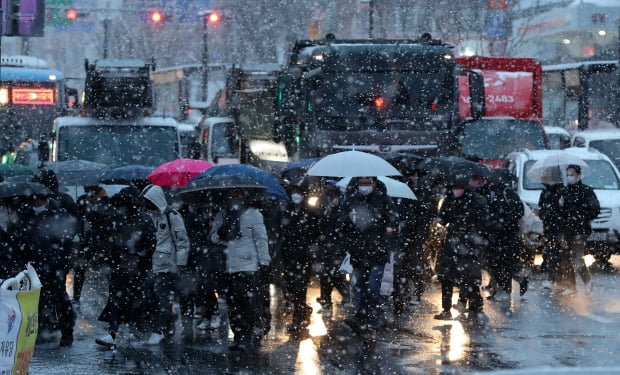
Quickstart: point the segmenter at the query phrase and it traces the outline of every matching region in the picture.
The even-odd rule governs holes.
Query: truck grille
[[[596,219],[593,220],[592,223],[599,224],[605,223],[609,221],[611,217],[612,213],[612,212],[611,208],[601,208],[599,214]]]

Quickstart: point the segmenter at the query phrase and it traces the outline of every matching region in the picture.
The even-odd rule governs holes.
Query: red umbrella
[[[154,169],[151,173],[147,175],[147,179],[152,183],[159,186],[176,187],[182,187],[188,184],[191,179],[205,170],[213,166],[212,164],[204,160],[188,159],[178,159],[163,164]]]

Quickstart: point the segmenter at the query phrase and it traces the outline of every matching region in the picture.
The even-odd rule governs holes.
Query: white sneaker
[[[96,343],[102,346],[106,347],[111,348],[116,346],[116,342],[114,338],[109,334],[108,334],[104,336],[95,340]]]
[[[144,344],[147,345],[159,345],[164,338],[164,336],[160,334],[156,333],[152,333],[149,338]]]
[[[211,329],[216,330],[220,328],[221,324],[221,319],[219,315],[213,315],[211,319],[210,326]]]
[[[586,283],[585,284],[585,294],[587,295],[591,295],[593,290],[593,282],[591,280]]]
[[[208,329],[210,325],[210,321],[207,319],[203,319],[197,326],[198,329],[201,330],[206,330]]]

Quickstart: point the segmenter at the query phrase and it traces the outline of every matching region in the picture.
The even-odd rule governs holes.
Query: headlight
[[[309,196],[306,201],[308,205],[308,206],[315,207],[317,204],[319,200],[319,198],[315,196]]]

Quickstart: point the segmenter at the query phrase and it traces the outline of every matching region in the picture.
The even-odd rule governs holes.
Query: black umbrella
[[[117,184],[128,185],[134,183],[139,183],[150,184],[146,176],[153,171],[154,167],[139,165],[128,165],[107,170],[100,177],[99,181],[104,184]]]
[[[218,198],[225,194],[227,189],[232,189],[236,188],[243,189],[254,195],[259,195],[264,193],[267,189],[265,186],[260,184],[252,178],[234,175],[216,175],[192,180],[184,187],[178,190],[175,194],[180,196],[185,202],[203,202]]]
[[[56,173],[58,181],[61,184],[69,186],[81,186],[98,185],[100,178],[105,171],[108,170],[108,166],[103,164],[84,160],[69,160],[46,164],[46,169],[51,169]]]
[[[19,196],[23,196],[27,197],[37,195],[44,196],[51,195],[53,192],[42,184],[34,182],[2,182],[0,185],[0,199],[15,197]]]
[[[427,158],[419,162],[416,166],[416,168],[426,174],[439,175],[446,177],[450,174],[458,173],[460,174],[472,176],[476,175],[487,179],[490,175],[490,169],[484,165],[460,157],[452,156],[448,156],[446,157],[433,157]]]

